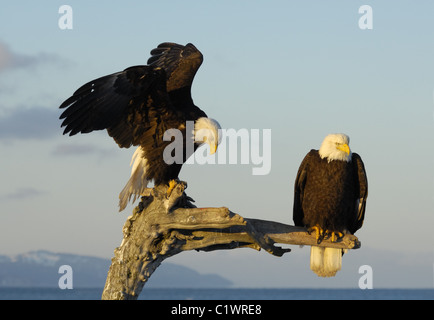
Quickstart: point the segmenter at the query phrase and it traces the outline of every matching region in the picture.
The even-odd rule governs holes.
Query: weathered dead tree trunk
[[[183,251],[190,250],[207,251],[248,247],[258,250],[263,249],[276,256],[280,256],[291,250],[275,246],[275,243],[298,245],[317,245],[314,234],[309,234],[306,229],[271,221],[244,218],[232,212],[226,208],[196,208],[192,206],[184,192],[185,184],[180,182],[168,197],[167,188],[160,186],[152,189],[149,197],[143,197],[142,201],[127,220],[123,228],[123,240],[120,246],[115,249],[102,297],[102,299],[120,300],[137,299],[145,283],[163,260]],[[360,243],[354,235],[346,235],[337,242],[333,242],[329,239],[325,239],[321,242],[320,246],[350,249],[360,248]]]

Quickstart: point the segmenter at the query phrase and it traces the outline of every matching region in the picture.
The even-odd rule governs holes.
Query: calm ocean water
[[[374,289],[370,290],[350,289],[178,289],[180,288],[168,289],[144,288],[138,300],[319,300],[417,300],[434,300],[434,289]],[[99,300],[101,297],[102,289],[81,289],[63,290],[56,288],[0,288],[0,300]]]

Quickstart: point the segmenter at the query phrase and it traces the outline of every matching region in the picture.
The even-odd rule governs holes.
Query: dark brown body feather
[[[364,218],[366,201],[368,189],[366,174],[363,163],[359,155],[353,152],[351,162],[335,160],[328,162],[328,159],[321,159],[317,150],[311,150],[306,156],[302,162],[298,171],[295,183],[293,217],[294,222],[296,226],[312,227],[317,225],[326,230],[340,232],[348,231],[353,234],[362,226]]]
[[[186,121],[194,121],[201,117],[207,117],[204,112],[194,105],[191,95],[191,86],[195,75],[203,60],[202,54],[191,44],[184,46],[172,43],[162,43],[157,48],[153,49],[147,65],[129,67],[123,71],[102,77],[89,82],[82,86],[69,98],[61,104],[60,108],[67,108],[59,118],[63,120],[64,134],[74,135],[78,133],[88,133],[95,130],[107,129],[108,134],[115,140],[120,147],[141,146],[148,163],[146,174],[146,180],[153,180],[156,185],[166,183],[170,180],[178,178],[182,164],[167,165],[163,159],[163,151],[170,141],[163,141],[163,135],[165,131],[172,128],[181,130],[183,134],[185,152],[185,138],[191,138],[190,133],[185,132]],[[184,153],[184,161],[190,156]]]

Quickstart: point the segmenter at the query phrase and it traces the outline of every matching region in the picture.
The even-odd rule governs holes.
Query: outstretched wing
[[[151,51],[151,57],[147,60],[148,65],[161,68],[166,71],[167,79],[167,91],[169,92],[183,88],[191,88],[194,77],[196,73],[203,61],[203,57],[201,53],[193,44],[189,43],[185,46],[174,43],[165,42],[161,44],[156,48]]]
[[[60,108],[66,108],[59,118],[64,120],[61,127],[65,127],[64,134],[74,135],[78,133],[86,133],[96,130],[106,129],[120,147],[143,144],[145,139],[147,145],[151,136],[155,145],[159,143],[158,139],[162,137],[164,131],[187,120],[194,120],[206,114],[192,103],[190,89],[194,76],[201,64],[203,59],[202,55],[191,43],[184,46],[173,43],[163,43],[151,51],[151,57],[148,61],[148,65],[130,67],[122,71],[93,80],[80,87],[71,97],[61,104]]]
[[[304,227],[303,218],[304,220],[304,214],[302,206],[303,202],[304,192],[307,176],[307,167],[313,151],[315,150],[311,150],[305,157],[300,165],[296,178],[294,188],[294,196],[293,215],[293,219],[295,226],[300,226]]]
[[[135,66],[113,74],[105,76],[89,82],[82,86],[69,98],[59,106],[66,109],[59,118],[64,120],[61,127],[65,127],[64,134],[74,135],[78,133],[86,133],[96,130],[107,129],[110,136],[122,147],[128,147],[141,144],[145,133],[150,129],[159,130],[163,123],[163,116],[174,116],[173,107],[166,91],[166,75],[163,69],[146,66]]]
[[[357,186],[358,191],[359,189],[358,197],[355,210],[356,213],[354,222],[352,226],[349,226],[349,231],[353,234],[362,227],[364,220],[365,213],[366,201],[368,194],[368,184],[367,177],[365,169],[364,164],[361,158],[357,153],[352,153],[352,160],[355,170],[356,175],[355,179]]]

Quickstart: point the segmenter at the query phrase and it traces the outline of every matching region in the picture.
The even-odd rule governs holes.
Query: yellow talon
[[[169,183],[169,188],[168,188],[166,193],[167,195],[168,198],[177,184],[177,181],[175,180],[170,180]]]
[[[316,233],[316,239],[318,244],[321,243],[322,239],[323,239],[325,234],[323,229],[317,225],[310,228],[309,228],[308,232],[311,233],[314,229]]]
[[[331,234],[331,241],[334,242],[335,242],[340,238],[344,236],[344,234],[340,232],[335,232],[334,230]]]

